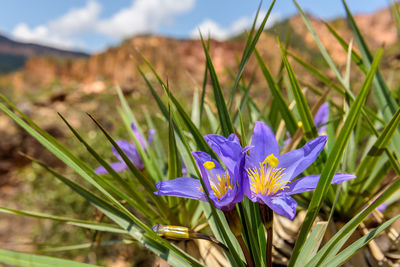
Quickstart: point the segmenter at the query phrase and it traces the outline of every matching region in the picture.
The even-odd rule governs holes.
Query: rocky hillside
[[[139,53],[145,56],[162,76],[171,82],[183,86],[191,86],[201,82],[204,70],[204,55],[200,40],[181,40],[155,36],[137,36],[126,40],[119,46],[110,48],[101,53],[93,55],[88,58],[70,59],[60,59],[37,57],[31,58],[27,61],[23,70],[8,76],[7,81],[11,79],[15,89],[22,92],[33,87],[38,88],[49,85],[55,81],[65,83],[77,82],[81,84],[90,85],[94,83],[105,82],[111,84],[118,84],[124,88],[131,90],[139,87],[142,81],[137,70],[138,66],[144,66]],[[275,38],[277,34],[281,40],[285,40],[290,30],[291,36],[290,50],[305,60],[323,68],[324,64],[314,40],[299,16],[294,16],[277,24],[272,28],[263,33],[258,44],[258,49],[272,70],[276,70],[280,63],[280,52]],[[375,49],[384,44],[388,47],[396,43],[398,39],[395,24],[389,9],[384,9],[372,14],[354,16],[359,27],[371,49]],[[221,82],[227,81],[229,77],[227,68],[235,69],[237,65],[237,59],[244,47],[244,39],[239,37],[226,42],[211,41],[211,55],[217,71],[220,75]],[[346,53],[334,38],[322,21],[311,17],[311,22],[323,44],[339,66],[344,65],[346,58]],[[349,42],[352,38],[352,32],[343,18],[327,22],[336,29],[343,38]],[[253,61],[249,62],[247,70],[249,74],[257,68]],[[262,80],[261,75],[257,74],[256,79]]]
[[[25,63],[27,59],[36,56],[41,56],[68,57],[72,58],[83,57],[89,56],[86,53],[63,50],[41,45],[30,43],[24,43],[15,41],[8,38],[0,35],[0,73],[14,71],[22,67]]]

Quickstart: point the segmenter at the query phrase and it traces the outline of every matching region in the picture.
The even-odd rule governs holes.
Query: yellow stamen
[[[211,170],[211,169],[215,168],[215,163],[211,161],[206,161],[203,165],[207,170]]]
[[[264,161],[264,163],[268,163],[268,165],[270,165],[272,167],[276,167],[278,165],[279,161],[273,154],[270,154],[269,157],[268,155]]]
[[[281,180],[285,174],[283,171],[286,169],[282,168],[277,168],[279,161],[272,153],[271,155],[267,156],[264,162],[260,163],[260,167],[250,168],[246,170],[250,179],[251,190],[255,193],[260,193],[266,195],[272,195],[276,193],[289,187],[285,185],[290,182],[288,181]]]
[[[303,124],[300,120],[297,124],[300,129],[303,125]]]
[[[218,201],[228,192],[228,189],[233,189],[233,185],[232,180],[228,172],[226,172],[223,176],[219,175],[216,176],[216,180],[211,173],[209,179],[211,188],[216,196]],[[196,188],[200,191],[204,190],[200,187]]]

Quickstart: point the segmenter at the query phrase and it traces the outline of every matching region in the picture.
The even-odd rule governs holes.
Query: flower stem
[[[224,211],[224,214],[227,220],[229,226],[232,232],[238,241],[240,245],[246,260],[247,264],[247,266],[251,267],[255,266],[254,265],[252,258],[248,249],[242,237],[242,225],[239,218],[236,208],[232,208],[234,209],[228,211]]]
[[[273,235],[273,212],[269,207],[265,205],[261,205],[260,208],[261,215],[267,235],[266,259],[266,263],[267,267],[272,267],[272,255]]]
[[[247,264],[248,267],[253,267],[254,265],[248,249],[241,235],[236,237],[241,247],[245,257]]]

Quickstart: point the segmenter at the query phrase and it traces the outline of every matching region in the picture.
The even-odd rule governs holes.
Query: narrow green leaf
[[[206,44],[202,36],[201,35],[201,40],[203,45],[203,49],[206,57],[206,62],[209,72],[213,87],[215,101],[218,110],[218,114],[222,130],[222,134],[226,137],[233,133],[234,133],[233,126],[230,117],[229,112],[227,108],[219,81],[216,73]]]
[[[384,230],[390,226],[395,221],[400,218],[400,215],[397,215],[384,223],[378,227],[362,237],[353,243],[341,252],[334,257],[328,262],[326,266],[329,267],[333,267],[340,266],[344,263],[360,249],[366,245],[372,240],[376,237]]]
[[[365,183],[365,180],[369,178],[372,171],[375,167],[379,160],[390,143],[397,129],[400,124],[400,107],[390,121],[385,127],[380,135],[368,152],[368,154],[364,157],[359,166],[356,173],[357,178],[352,181],[351,184],[350,195],[347,203],[351,206],[354,201],[356,200],[356,196],[358,196]]]
[[[116,142],[111,136],[97,120],[89,114],[89,116],[103,133],[105,136],[116,150],[130,170],[140,182],[147,191],[149,196],[153,201],[162,215],[166,218],[172,218],[171,210],[170,210],[168,205],[162,197],[158,197],[152,193],[156,191],[155,185],[134,165],[124,152]]]
[[[177,178],[182,176],[182,167],[181,162],[178,151],[176,145],[174,130],[173,123],[171,115],[170,114],[169,129],[169,144],[168,149],[169,147],[168,154],[168,178],[169,180]]]
[[[310,202],[307,214],[303,223],[288,266],[294,266],[307,238],[307,236],[317,216],[324,198],[328,190],[334,175],[338,167],[352,132],[358,120],[362,107],[365,103],[374,76],[381,58],[383,50],[380,48],[374,60],[370,70],[360,90],[358,95],[351,108],[342,128],[329,156],[328,155],[327,163],[322,172],[319,182]]]
[[[86,264],[63,259],[46,256],[43,256],[26,253],[9,251],[0,249],[0,262],[8,265],[17,266],[40,267],[52,267],[56,266],[63,267],[63,266],[68,267],[83,267],[96,266],[94,265]]]
[[[254,19],[252,27],[249,34],[239,67],[238,72],[235,79],[233,87],[232,87],[228,102],[229,106],[229,110],[231,108],[233,100],[235,94],[241,78],[245,67],[251,55],[255,48],[260,36],[264,30],[265,25],[274,6],[276,0],[273,0],[262,22],[253,38],[253,33],[255,30],[256,24],[261,6],[261,2],[257,12],[257,13]]]
[[[318,222],[312,231],[304,244],[302,251],[295,265],[296,266],[300,267],[305,265],[317,252],[320,245],[323,239],[328,223],[326,222]]]
[[[161,251],[158,249],[152,249],[151,244],[161,246],[165,249],[177,254],[172,256],[171,260],[179,262],[184,265],[194,264],[196,266],[202,266],[196,260],[161,238],[149,227],[133,214],[128,212],[128,214],[124,213],[120,210],[106,202],[83,187],[58,173],[41,162],[35,161],[39,164],[47,171],[54,175],[58,179],[64,183],[87,200],[106,215],[108,217],[119,225],[123,229],[129,232],[130,235],[147,247],[153,250],[153,252],[168,261],[170,260],[169,255],[164,255],[165,251]],[[150,238],[145,238],[143,231],[147,234],[151,234]]]
[[[373,84],[374,92],[376,96],[380,109],[386,122],[390,121],[391,118],[396,111],[399,105],[397,103],[378,68]],[[368,71],[371,65],[372,57],[371,53],[347,5],[346,1],[342,0],[344,6],[346,11],[348,23],[352,29],[362,57],[365,66]],[[400,133],[398,130],[395,134],[396,138],[392,139],[394,140],[393,144],[398,154],[400,151]]]
[[[296,101],[296,107],[300,116],[301,120],[303,124],[304,133],[307,139],[311,139],[317,137],[318,135],[317,129],[314,123],[313,118],[311,112],[296,76],[287,58],[286,53],[283,48],[281,42],[280,45],[284,64],[290,81],[291,87],[294,97]]]
[[[115,194],[126,201],[133,207],[139,210],[143,214],[145,214],[153,218],[158,217],[157,213],[154,210],[139,194],[135,187],[132,186],[126,181],[101,157],[95,151],[79,134],[68,122],[60,113],[59,115],[61,118],[76,137],[85,147],[88,151],[107,171],[121,186],[121,187],[125,189],[130,193],[132,197],[128,196],[120,190],[116,188],[110,183],[106,180],[104,180],[108,187],[112,189]]]
[[[65,222],[65,223],[85,228],[97,230],[107,232],[126,234],[127,232],[112,225],[101,223],[95,222],[64,217],[57,216],[38,212],[11,209],[3,207],[0,207],[0,213],[5,213],[17,215],[22,216],[26,216],[41,219],[46,219],[56,221]]]
[[[270,90],[279,109],[286,126],[291,135],[293,136],[297,130],[298,126],[296,120],[294,116],[287,106],[289,106],[286,102],[273,77],[272,74],[264,62],[257,50],[255,50],[255,53],[257,60],[266,79]]]
[[[332,260],[332,258],[342,247],[351,235],[359,225],[366,217],[370,215],[373,210],[383,203],[398,190],[400,189],[400,180],[397,180],[381,194],[379,198],[372,202],[372,204],[370,205],[354,217],[335,234],[321,249],[316,255],[307,265],[307,267],[316,266],[323,266]]]

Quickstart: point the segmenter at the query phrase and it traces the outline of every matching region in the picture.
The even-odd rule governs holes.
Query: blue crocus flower
[[[203,181],[209,194],[209,196],[215,207],[224,211],[228,211],[232,209],[236,203],[241,202],[243,198],[243,182],[245,155],[245,150],[243,150],[237,137],[233,134],[227,138],[217,135],[206,135],[204,138],[222,161],[226,168],[223,167],[218,161],[214,159],[207,153],[199,151],[192,152],[201,174],[201,178]],[[200,180],[188,177],[181,177],[167,181],[161,181],[155,184],[158,190],[154,193],[157,195],[166,195],[208,201],[202,187]]]
[[[136,146],[130,142],[126,140],[117,140],[116,143],[126,155],[133,164],[140,170],[144,169],[144,165],[141,159],[137,150]],[[138,141],[139,145],[146,151],[147,145],[151,145],[152,141],[155,131],[151,129],[149,131],[149,137],[147,141],[144,136],[138,131],[134,123],[131,124],[131,129],[133,133]],[[124,161],[121,156],[113,146],[112,150],[114,156],[120,161],[116,162],[110,163],[110,165],[116,172],[120,172],[128,169],[128,167]],[[105,174],[109,172],[103,167],[99,167],[94,170],[98,174]]]
[[[314,117],[314,123],[317,128],[319,136],[320,135],[326,134],[327,122],[328,124],[329,116],[329,104],[327,103],[325,103],[321,105]],[[283,146],[287,146],[291,141],[290,134],[288,131],[286,134],[289,138],[284,141]]]
[[[296,212],[297,203],[291,196],[291,195],[313,190],[315,189],[319,181],[320,175],[309,175],[293,181],[293,180],[314,162],[326,144],[327,136],[320,136],[306,143],[302,148],[280,155],[279,151],[279,147],[274,135],[270,128],[264,122],[256,122],[251,143],[251,148],[247,157],[245,166],[247,174],[247,182],[243,192],[254,202],[258,202],[266,205],[278,214],[289,218],[294,219]],[[355,178],[355,175],[344,173],[336,173],[333,178],[332,184],[337,184]]]
[[[318,134],[321,135],[325,133],[326,131],[327,125],[329,118],[329,104],[327,103],[325,103],[321,105],[314,117],[314,123],[318,130]]]

